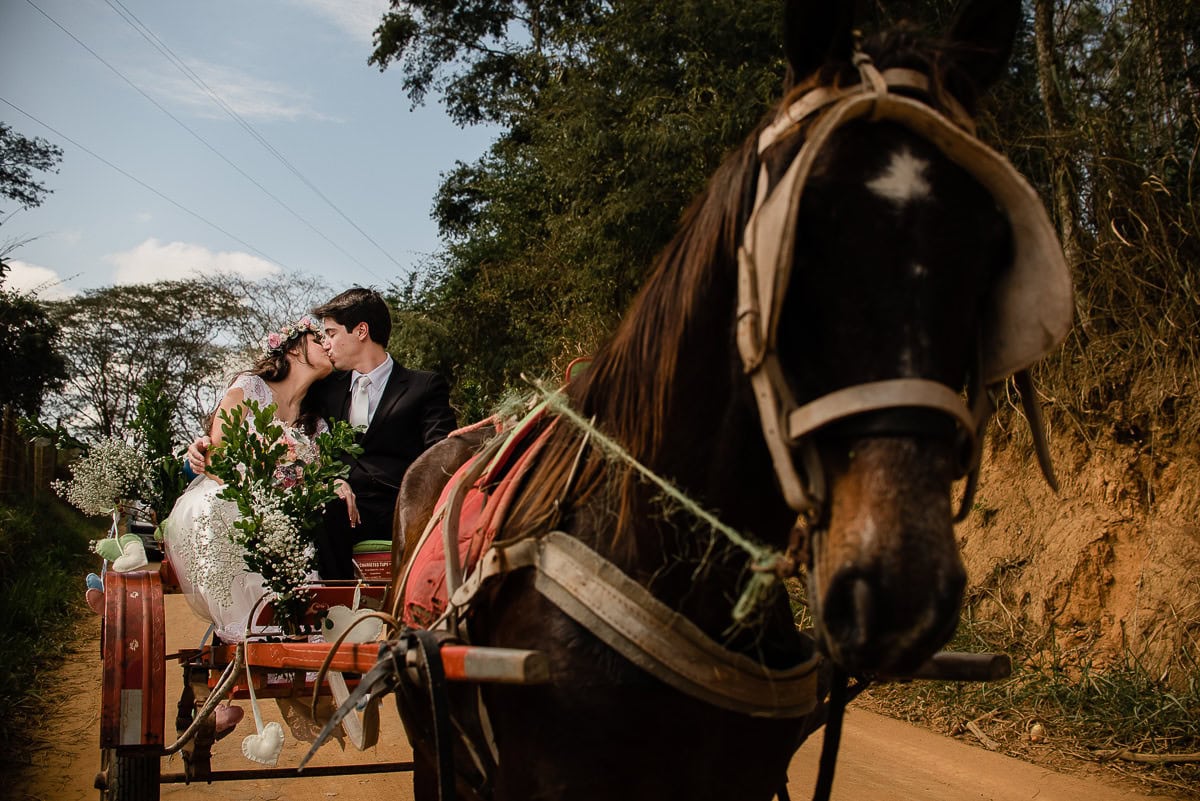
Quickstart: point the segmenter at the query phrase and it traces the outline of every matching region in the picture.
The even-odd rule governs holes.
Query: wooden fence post
[[[38,496],[50,491],[50,484],[55,476],[58,457],[57,450],[51,440],[39,437],[33,442],[26,441],[17,427],[17,415],[9,406],[5,406],[0,424],[0,496],[29,495]]]
[[[3,409],[3,415],[0,421],[0,496],[4,496],[19,492],[17,477],[21,457],[19,441],[15,435],[15,416],[10,407],[6,405]]]

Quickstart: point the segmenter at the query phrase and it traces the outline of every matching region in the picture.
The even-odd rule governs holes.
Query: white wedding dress
[[[231,541],[229,534],[238,515],[237,504],[217,497],[224,485],[206,476],[196,478],[177,501],[163,526],[165,551],[183,591],[196,614],[214,624],[215,632],[223,641],[236,642],[245,638],[250,615],[266,592],[262,575],[249,570],[245,565],[242,548]],[[243,375],[237,377],[230,388],[243,390],[245,400],[254,400],[262,407],[275,402],[269,387],[259,376]],[[316,445],[301,430],[276,419],[276,423],[284,427],[286,436],[296,447],[296,458],[307,463],[316,457]],[[318,422],[316,433],[329,430],[323,420]],[[262,627],[249,626],[251,632],[263,632]]]

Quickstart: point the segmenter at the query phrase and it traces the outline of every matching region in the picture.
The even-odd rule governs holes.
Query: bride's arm
[[[245,393],[240,387],[231,387],[225,394],[213,416],[209,437],[211,442],[210,449],[217,447],[223,440],[221,413],[229,415],[236,409],[245,405]]]
[[[206,475],[210,478],[220,483],[220,479],[208,473],[209,456],[214,448],[222,442],[223,438],[221,413],[230,414],[235,409],[244,405],[245,398],[244,391],[239,387],[231,387],[226,393],[213,415],[209,433],[207,437],[196,438],[188,449],[188,461],[194,473]]]

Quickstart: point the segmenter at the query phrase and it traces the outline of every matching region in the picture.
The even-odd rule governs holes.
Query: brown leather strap
[[[686,618],[665,605],[611,563],[574,538],[557,530],[544,536],[490,549],[450,602],[454,605],[466,605],[486,579],[527,566],[536,568],[535,587],[565,613],[634,664],[681,692],[721,708],[755,716],[778,718],[802,717],[812,711],[817,702],[816,668],[820,657],[815,656],[787,670],[772,670],[743,655],[724,649]]]
[[[861,413],[908,406],[928,408],[945,412],[955,419],[973,441],[975,436],[976,421],[961,396],[945,385],[935,381],[913,378],[901,378],[854,385],[825,395],[812,402],[791,411],[788,416],[788,436],[794,442],[830,423]]]

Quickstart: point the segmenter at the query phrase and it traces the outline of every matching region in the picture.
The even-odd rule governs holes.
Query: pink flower
[[[271,332],[267,338],[267,344],[269,348],[273,350],[279,348],[283,343],[283,336],[278,332]]]

